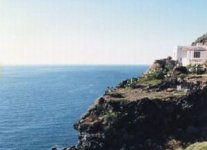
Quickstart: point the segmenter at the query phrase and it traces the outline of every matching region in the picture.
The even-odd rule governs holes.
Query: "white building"
[[[195,46],[178,46],[174,48],[173,53],[173,59],[178,61],[178,62],[184,66],[191,64],[202,64],[206,62],[207,60],[207,46],[205,45],[203,45],[199,43]]]

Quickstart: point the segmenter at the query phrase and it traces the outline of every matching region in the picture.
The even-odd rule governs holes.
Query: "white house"
[[[178,62],[184,66],[191,64],[202,64],[206,62],[207,60],[207,45],[204,45],[199,43],[194,46],[176,46],[173,51],[173,59],[178,61]]]

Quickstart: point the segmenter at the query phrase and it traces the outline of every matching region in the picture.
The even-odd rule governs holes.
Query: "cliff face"
[[[197,141],[207,139],[207,110],[206,112],[207,104],[207,87],[200,89],[201,88],[196,89],[189,94],[181,97],[163,101],[164,100],[158,98],[154,99],[146,98],[139,99],[135,101],[109,100],[105,100],[104,98],[100,98],[97,103],[87,112],[75,126],[75,129],[80,132],[79,142],[76,149],[85,150],[114,150],[127,149],[134,150],[138,149],[147,150],[151,149],[158,150],[169,148],[174,149],[180,146]]]
[[[170,149],[174,150],[178,148],[185,147],[194,142],[207,140],[207,78],[206,74],[199,75],[195,74],[186,74],[186,68],[179,67],[175,67],[175,63],[168,59],[157,61],[158,65],[153,65],[158,67],[153,67],[142,77],[123,81],[120,85],[113,89],[108,89],[104,95],[96,101],[96,102],[81,118],[73,127],[80,133],[78,144],[69,148],[64,148],[70,150],[150,150],[148,149],[159,150]],[[164,63],[166,67],[160,67]],[[171,63],[174,66],[170,66]]]

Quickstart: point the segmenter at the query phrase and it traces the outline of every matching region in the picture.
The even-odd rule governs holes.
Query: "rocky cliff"
[[[77,145],[64,149],[67,150],[164,150],[166,149],[173,150],[185,148],[192,143],[207,140],[207,77],[204,66],[202,74],[198,74],[197,72],[189,72],[190,68],[176,66],[176,62],[172,61],[171,58],[161,60],[157,60],[142,77],[129,79],[121,83],[115,88],[108,89],[103,96],[99,98],[96,102],[81,118],[73,127],[80,133]]]
[[[207,34],[205,34],[201,36],[196,39],[192,44],[192,46],[194,46],[198,43],[205,45],[207,45]]]

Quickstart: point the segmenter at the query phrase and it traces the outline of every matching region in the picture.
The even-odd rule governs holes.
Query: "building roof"
[[[181,46],[182,51],[183,50],[190,51],[207,51],[207,46]]]

